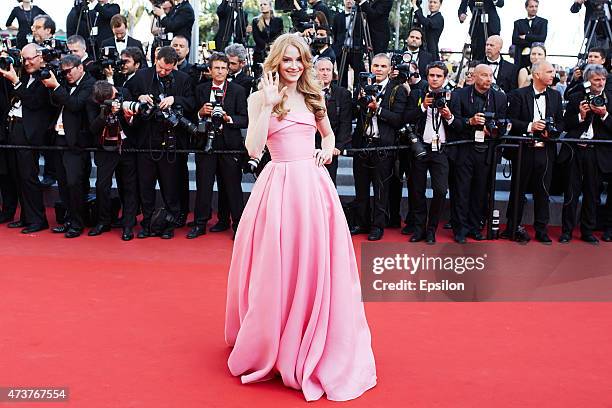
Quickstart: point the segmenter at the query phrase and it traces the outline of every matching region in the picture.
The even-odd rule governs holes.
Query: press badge
[[[476,130],[475,133],[475,142],[480,143],[484,143],[485,135],[484,130]]]
[[[98,27],[96,26],[92,27],[91,30],[90,35],[93,36],[97,36],[98,34]]]

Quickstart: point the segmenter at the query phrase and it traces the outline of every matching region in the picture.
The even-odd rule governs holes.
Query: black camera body
[[[214,94],[214,101],[210,101],[213,107],[213,109],[210,116],[202,119],[197,126],[197,133],[206,135],[207,139],[204,150],[207,154],[213,150],[214,138],[221,135],[222,128],[224,121],[224,113],[222,105],[223,101],[224,93],[222,90],[216,90]]]
[[[9,48],[5,50],[7,56],[0,56],[0,69],[5,70],[9,70],[11,65],[13,65],[14,69],[17,70],[21,67],[21,57],[20,50],[16,48]]]
[[[407,124],[401,128],[397,131],[398,138],[398,142],[402,145],[409,145],[412,153],[415,159],[422,159],[427,153],[426,149],[421,141],[415,133],[412,125]]]
[[[585,83],[585,94],[583,100],[584,101],[588,103],[591,107],[601,107],[606,106],[607,102],[607,100],[604,93],[600,95],[593,95],[590,88],[590,83]]]
[[[359,79],[360,85],[365,95],[358,100],[363,106],[367,106],[370,103],[382,97],[381,90],[382,92],[381,86],[375,83],[376,77],[373,73],[365,72],[359,72]]]
[[[484,128],[486,128],[492,138],[496,138],[507,135],[511,129],[512,123],[509,119],[505,118],[498,118],[495,112],[483,112],[485,120]]]
[[[445,108],[450,100],[451,96],[451,92],[445,89],[440,89],[440,90],[429,92],[428,91],[427,96],[433,98],[432,107],[437,109],[441,109]]]

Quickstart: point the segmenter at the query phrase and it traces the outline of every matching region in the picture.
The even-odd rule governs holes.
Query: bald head
[[[501,50],[503,46],[503,41],[501,36],[497,35],[492,35],[487,39],[486,44],[485,51],[486,55],[489,60],[496,61],[500,56]]]
[[[28,44],[22,49],[21,54],[23,61],[23,65],[25,70],[28,74],[32,74],[40,69],[43,63],[42,55],[41,51],[41,47],[34,43]]]
[[[488,65],[484,64],[480,64],[475,67],[474,72],[474,86],[478,92],[483,93],[487,92],[490,88],[493,80],[493,73],[492,68]]]
[[[532,72],[533,84],[535,88],[541,90],[546,87],[552,85],[554,78],[555,74],[555,70],[553,66],[550,62],[544,60],[536,63],[532,65]]]

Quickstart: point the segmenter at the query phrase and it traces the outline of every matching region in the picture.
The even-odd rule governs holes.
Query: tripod
[[[484,11],[484,7],[480,1],[480,5],[476,2],[473,9],[473,14],[468,32],[469,37],[467,42],[463,45],[462,56],[454,82],[458,83],[465,63],[467,58],[467,65],[473,60],[473,51],[472,47],[474,32],[479,20],[482,23],[485,41],[488,37],[488,14]]]
[[[355,4],[351,10],[351,14],[349,18],[349,26],[347,27],[346,34],[350,33],[350,36],[347,35],[343,44],[341,53],[338,78],[338,83],[341,84],[345,73],[348,53],[355,50],[356,48],[361,49],[365,47],[368,64],[368,69],[371,64],[372,58],[372,51],[373,49],[369,29],[365,12],[361,11],[358,4]],[[355,47],[354,40],[355,30],[357,21],[357,17],[361,22],[363,35],[359,42],[362,42]]]
[[[78,13],[78,17],[76,29],[76,34],[79,34],[80,25],[84,16],[87,27],[86,27],[88,34],[87,38],[92,52],[92,56],[93,60],[97,60],[97,54],[95,41],[97,36],[97,31],[95,35],[92,35],[93,28],[95,25],[95,21],[92,26],[87,1],[83,0],[75,0],[75,7],[81,7]]]
[[[597,29],[601,25],[604,29],[604,33],[608,42],[604,48],[609,49],[610,45],[612,45],[612,31],[610,23],[603,8],[603,7],[611,5],[607,0],[605,2],[596,7],[590,19],[587,23],[585,30],[585,37],[579,55],[579,59],[586,59],[586,57],[596,36]]]
[[[234,22],[234,13],[237,20],[234,24],[235,28],[233,35],[234,35],[234,39],[238,37],[238,33],[240,33],[240,37],[244,43],[245,42],[246,36],[246,28],[243,17],[244,15],[243,4],[242,0],[230,0],[229,4],[231,16],[230,22],[224,28],[221,43],[220,45],[222,49],[216,49],[221,52],[228,44],[231,36],[232,26],[232,22]]]

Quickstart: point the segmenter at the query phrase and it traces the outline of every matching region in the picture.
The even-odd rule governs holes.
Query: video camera
[[[398,142],[403,145],[409,145],[412,153],[415,159],[422,159],[427,153],[426,149],[421,141],[415,133],[412,125],[406,124],[401,128],[397,131],[398,135]]]
[[[210,116],[203,118],[200,121],[197,127],[197,133],[207,135],[207,139],[204,150],[207,154],[213,150],[213,144],[215,137],[220,136],[221,134],[222,128],[224,121],[224,113],[222,105],[224,94],[223,90],[217,89],[214,94],[215,100],[210,102],[214,106]]]

